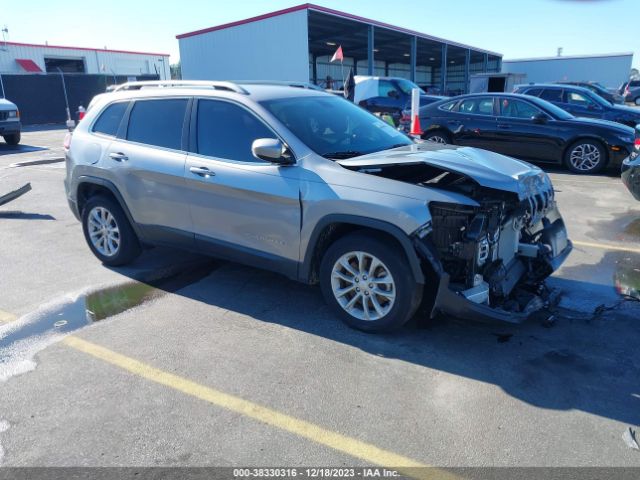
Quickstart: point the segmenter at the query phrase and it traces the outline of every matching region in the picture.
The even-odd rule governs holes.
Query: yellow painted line
[[[574,240],[572,241],[575,246],[579,246],[595,248],[614,251],[620,251],[640,254],[640,248],[621,246],[607,244],[588,242]]]
[[[0,323],[8,323],[17,319],[18,317],[8,312],[4,311],[0,309]]]
[[[134,359],[74,336],[68,336],[62,341],[68,346],[118,367],[130,373],[181,392],[227,410],[238,413],[281,430],[286,431],[375,465],[396,468],[415,478],[442,479],[450,479],[459,478],[450,473],[421,463],[409,458],[380,448],[376,446],[322,427],[246,400],[200,384],[156,368]]]

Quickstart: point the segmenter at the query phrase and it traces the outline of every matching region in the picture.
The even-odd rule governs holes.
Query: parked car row
[[[618,93],[622,95],[625,102],[632,103],[640,107],[640,80],[630,80],[630,81],[623,83]]]

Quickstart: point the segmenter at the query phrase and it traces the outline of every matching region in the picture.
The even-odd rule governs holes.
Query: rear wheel
[[[415,312],[420,303],[422,295],[422,286],[417,283],[405,258],[396,245],[374,235],[358,232],[346,236],[336,241],[327,251],[322,260],[320,271],[320,283],[325,300],[334,313],[351,327],[370,332],[378,332],[396,329],[405,324]]]
[[[83,209],[82,218],[83,231],[87,242],[94,255],[107,265],[116,266],[128,264],[140,254],[141,248],[137,237],[120,205],[115,201],[105,196],[98,195],[90,198]]]
[[[16,145],[20,144],[21,136],[20,132],[14,134],[6,135],[3,137],[5,141],[8,145]]]
[[[426,141],[434,143],[443,144],[451,144],[451,138],[448,133],[444,131],[436,130],[437,131],[426,132],[422,138]]]
[[[607,155],[604,147],[599,141],[591,139],[584,139],[574,142],[566,151],[564,161],[568,169],[575,173],[586,174],[592,174],[601,171],[607,163]]]

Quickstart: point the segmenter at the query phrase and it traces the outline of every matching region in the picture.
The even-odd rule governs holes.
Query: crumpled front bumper
[[[463,319],[487,323],[497,323],[501,322],[515,324],[521,323],[529,319],[531,315],[543,308],[546,302],[542,297],[536,297],[536,301],[530,302],[524,310],[516,312],[503,309],[499,306],[493,306],[481,303],[476,303],[468,299],[460,292],[451,287],[449,274],[444,271],[437,260],[437,255],[434,249],[424,242],[416,242],[416,248],[423,259],[427,261],[433,266],[439,279],[436,296],[431,315],[432,317],[439,313],[445,313]],[[556,271],[567,258],[573,249],[573,244],[567,237],[566,228],[561,218],[558,223],[552,226],[547,235],[547,241],[552,247],[553,252],[538,260],[546,264],[550,272]]]

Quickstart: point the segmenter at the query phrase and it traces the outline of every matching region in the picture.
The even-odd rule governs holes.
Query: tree
[[[179,61],[178,63],[170,65],[170,69],[171,79],[174,80],[178,80],[182,79],[181,68],[181,62]]]

